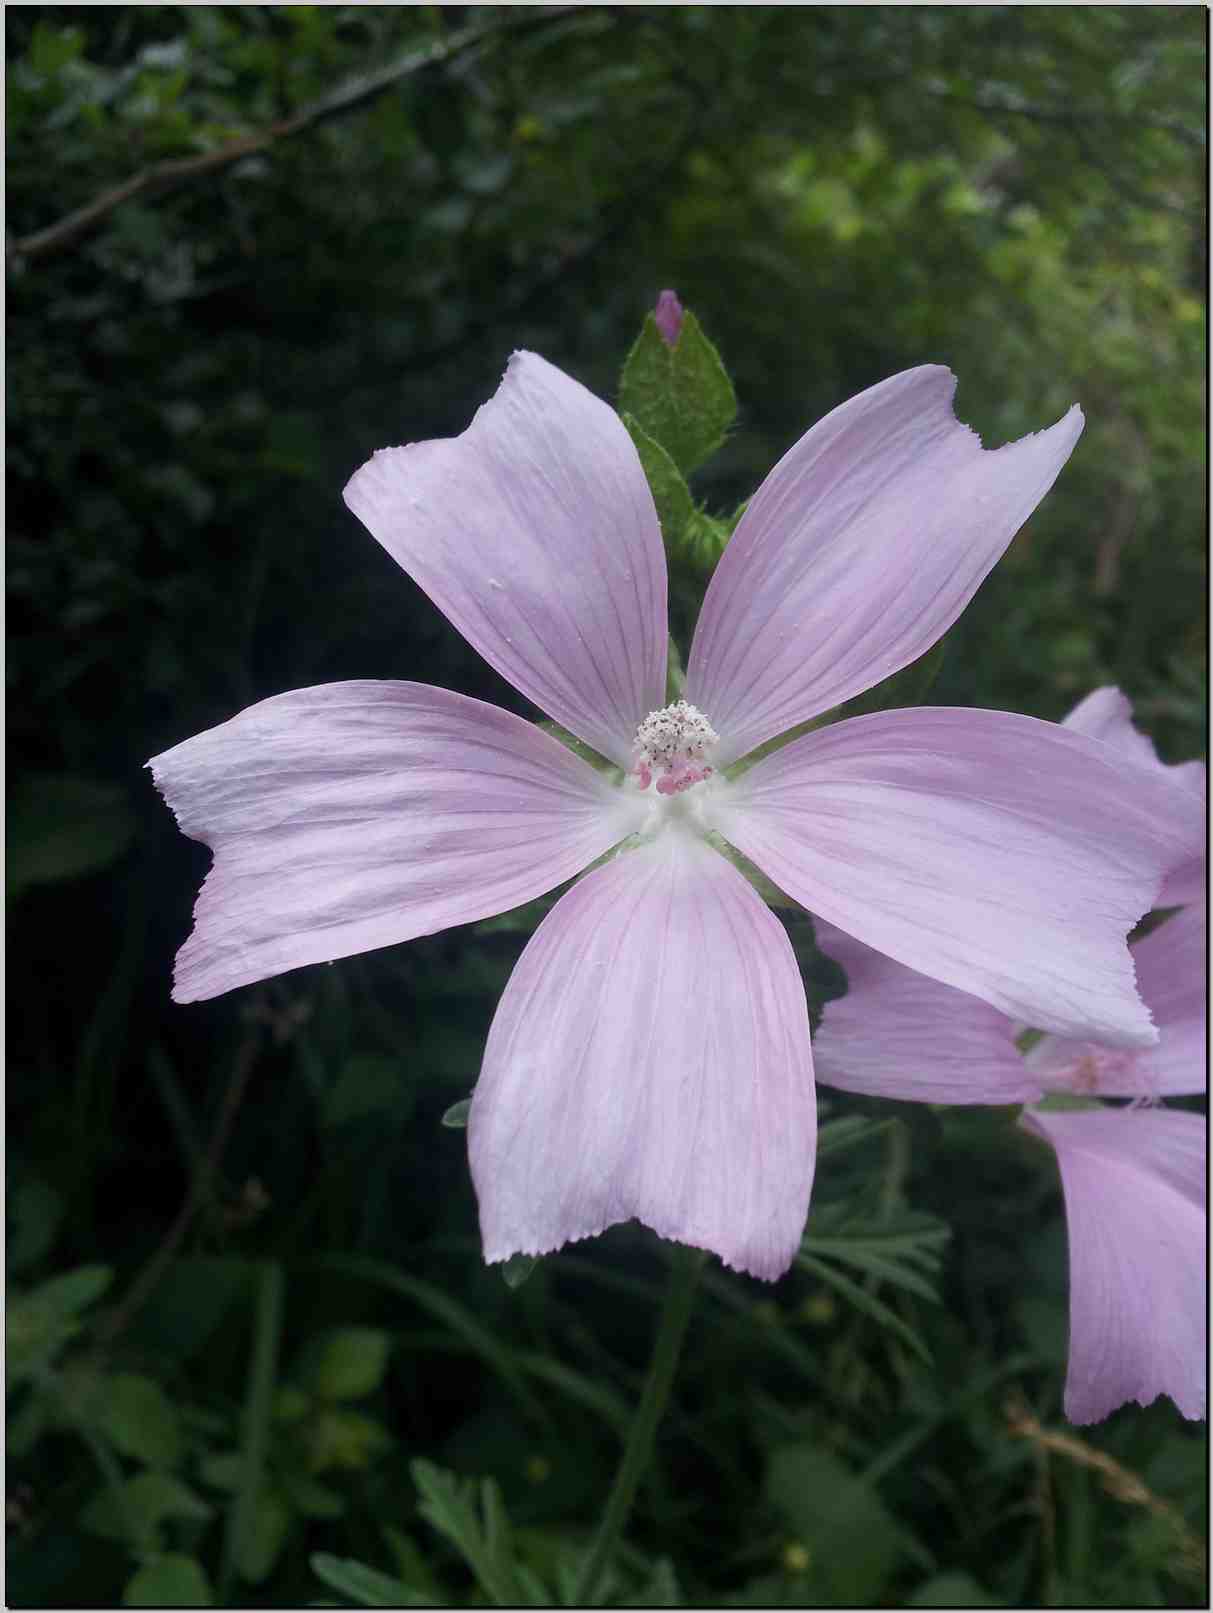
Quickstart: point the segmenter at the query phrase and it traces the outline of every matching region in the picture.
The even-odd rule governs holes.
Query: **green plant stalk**
[[[242,1470],[239,1486],[232,1500],[223,1541],[218,1595],[219,1605],[228,1605],[231,1584],[251,1529],[264,1469],[283,1320],[284,1282],[281,1266],[267,1261],[262,1267],[255,1303],[252,1350],[244,1410],[242,1436]]]
[[[582,1567],[571,1604],[580,1607],[593,1605],[593,1595],[630,1512],[639,1483],[649,1464],[655,1437],[678,1363],[700,1273],[706,1258],[704,1252],[676,1245],[673,1266],[645,1384],[634,1415],[597,1537]]]

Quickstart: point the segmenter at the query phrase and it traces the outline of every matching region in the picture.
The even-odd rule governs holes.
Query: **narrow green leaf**
[[[462,1480],[429,1462],[417,1458],[409,1467],[419,1493],[418,1509],[422,1517],[455,1546],[465,1560],[490,1600],[497,1606],[517,1605],[521,1598],[511,1565],[504,1556],[508,1549],[508,1524],[496,1485],[493,1480],[482,1480],[480,1494],[484,1522],[478,1514],[475,1498],[476,1490],[471,1481]]]
[[[243,1411],[241,1451],[243,1462],[241,1481],[230,1506],[223,1542],[219,1587],[221,1603],[228,1604],[232,1577],[243,1561],[249,1538],[253,1532],[258,1498],[261,1490],[282,1326],[284,1283],[281,1267],[270,1261],[262,1265],[254,1315],[253,1342]]]
[[[661,336],[650,313],[623,367],[619,397],[620,414],[632,416],[644,433],[662,447],[685,477],[720,447],[738,411],[734,389],[714,346],[706,338],[693,312],[684,312],[679,340],[671,347]]]
[[[236,1566],[240,1577],[248,1583],[260,1584],[269,1576],[285,1545],[292,1521],[291,1510],[283,1496],[275,1489],[263,1484],[257,1494],[249,1525],[243,1537]]]
[[[409,1275],[384,1262],[357,1255],[326,1256],[306,1263],[308,1268],[341,1271],[401,1295],[440,1319],[457,1339],[491,1365],[529,1411],[546,1422],[548,1418],[542,1405],[531,1392],[507,1349],[464,1306],[437,1287]]]
[[[819,1159],[824,1155],[843,1152],[855,1146],[879,1138],[900,1122],[893,1118],[875,1120],[859,1115],[847,1115],[829,1121],[819,1129],[816,1154]]]
[[[802,1269],[816,1276],[831,1287],[850,1303],[897,1336],[928,1366],[931,1362],[930,1352],[919,1336],[887,1305],[825,1262],[805,1253],[797,1256],[796,1264]]]
[[[427,1607],[436,1605],[431,1597],[411,1589],[393,1577],[351,1558],[341,1558],[325,1553],[314,1553],[309,1559],[312,1570],[325,1584],[347,1598],[357,1606],[375,1608],[410,1607]]]

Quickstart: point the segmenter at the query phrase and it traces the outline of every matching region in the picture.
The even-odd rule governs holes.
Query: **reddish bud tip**
[[[660,334],[667,345],[673,346],[678,342],[683,316],[683,308],[676,293],[670,289],[664,289],[659,294],[655,309],[655,321]]]

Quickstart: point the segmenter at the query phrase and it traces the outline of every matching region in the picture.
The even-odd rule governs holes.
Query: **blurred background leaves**
[[[1118,681],[1169,761],[1200,753],[1204,731],[1205,15],[1197,7],[9,7],[7,109],[10,1058],[10,1602],[382,1600],[566,1596],[600,1508],[645,1358],[665,1257],[634,1227],[542,1263],[514,1290],[480,1266],[461,1132],[439,1121],[472,1087],[493,1006],[533,922],[459,930],[184,1010],[169,1004],[170,972],[208,855],[179,835],[141,768],[148,756],[278,690],[347,677],[415,677],[524,709],[343,509],[341,485],[375,447],[461,431],[516,347],[533,347],[607,397],[659,288],[673,285],[726,359],[741,410],[723,449],[689,480],[710,540],[807,425],[855,391],[913,363],[946,362],[960,375],[959,412],[993,444],[1049,424],[1077,398],[1089,423],[1070,466],[950,637],[930,698],[1058,716],[1096,684]],[[1065,1247],[1053,1166],[997,1114],[910,1112],[833,1099],[804,1264],[775,1290],[713,1273],[653,1472],[604,1598],[645,1602],[1163,1605],[1191,1598],[1203,1468],[1203,1438],[1166,1403],[1121,1412],[1082,1439],[1138,1477],[1163,1511],[1109,1490],[1095,1466],[1015,1431],[1002,1406],[1012,1385],[1057,1425],[1065,1345]],[[914,1260],[856,1267],[829,1240],[875,1224],[953,1231]],[[689,582],[673,598],[684,649],[696,604]]]

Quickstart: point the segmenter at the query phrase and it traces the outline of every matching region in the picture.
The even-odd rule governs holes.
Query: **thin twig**
[[[198,156],[166,160],[152,165],[49,226],[9,243],[8,258],[30,260],[64,249],[95,228],[116,209],[137,196],[159,195],[225,168],[238,161],[371,102],[407,78],[431,66],[448,63],[490,38],[524,32],[578,9],[574,6],[557,6],[509,23],[462,30],[445,40],[435,40],[411,50],[383,69],[355,79],[294,115]]]
[[[260,1049],[261,1035],[258,1021],[254,1019],[237,1051],[214,1130],[205,1153],[194,1174],[181,1209],[160,1243],[128,1290],[123,1302],[105,1316],[98,1327],[96,1343],[100,1349],[108,1348],[126,1328],[154,1292],[177,1254],[196,1215],[209,1197]]]
[[[1069,1433],[1043,1428],[1017,1390],[1005,1402],[1004,1413],[1012,1436],[1030,1440],[1038,1453],[1053,1452],[1097,1473],[1105,1490],[1124,1504],[1142,1508],[1170,1525],[1179,1545],[1178,1560],[1185,1572],[1199,1580],[1205,1576],[1205,1554],[1200,1541],[1191,1533],[1178,1509],[1152,1492],[1142,1479],[1104,1452]]]

